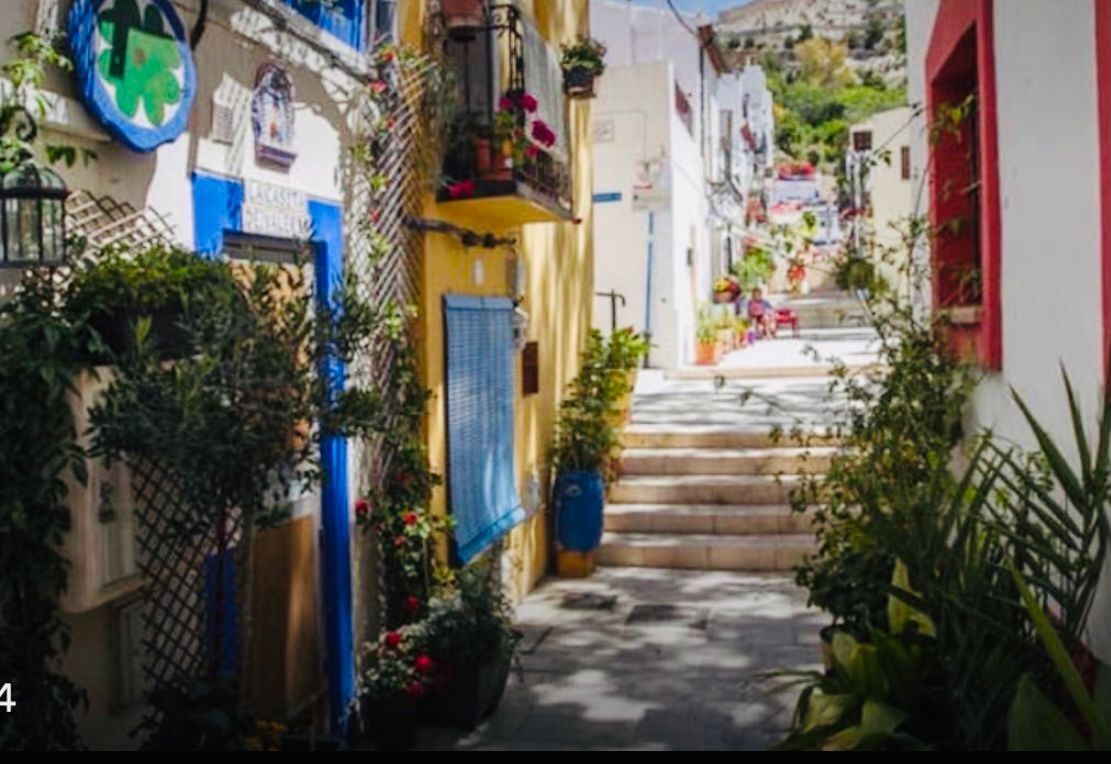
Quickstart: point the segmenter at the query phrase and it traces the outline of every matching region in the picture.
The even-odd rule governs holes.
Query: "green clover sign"
[[[166,117],[166,107],[179,103],[182,97],[182,89],[175,72],[182,64],[178,41],[165,29],[163,15],[156,5],[148,4],[141,15],[135,0],[117,0],[111,8],[100,13],[97,20],[100,34],[110,45],[98,55],[97,68],[101,77],[115,87],[115,102],[120,111],[129,118],[135,117],[141,101],[148,121],[156,127],[161,125]]]

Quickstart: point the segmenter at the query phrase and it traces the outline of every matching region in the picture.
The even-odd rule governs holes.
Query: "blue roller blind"
[[[457,555],[461,563],[467,563],[525,518],[516,486],[514,454],[514,354],[512,330],[512,302],[506,298],[487,298],[447,294],[444,299],[446,355],[448,465],[447,484],[451,511],[453,515]]]

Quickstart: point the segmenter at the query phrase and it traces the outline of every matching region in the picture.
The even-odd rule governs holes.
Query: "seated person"
[[[759,331],[761,337],[775,337],[776,332],[775,313],[773,307],[769,301],[764,299],[760,288],[754,288],[747,303],[747,315],[751,325]]]

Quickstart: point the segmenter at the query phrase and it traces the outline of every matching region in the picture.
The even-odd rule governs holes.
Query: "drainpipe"
[[[645,312],[644,333],[648,348],[645,354],[644,364],[646,368],[650,367],[650,359],[652,332],[653,295],[654,237],[654,224],[655,212],[650,209],[647,214],[648,225],[647,246],[646,301]]]

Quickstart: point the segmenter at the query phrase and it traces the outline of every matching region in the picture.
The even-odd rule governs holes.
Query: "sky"
[[[682,11],[694,13],[700,10],[715,19],[719,10],[745,5],[752,0],[673,0],[676,7]],[[665,0],[634,0],[637,4],[657,7],[666,6]]]

